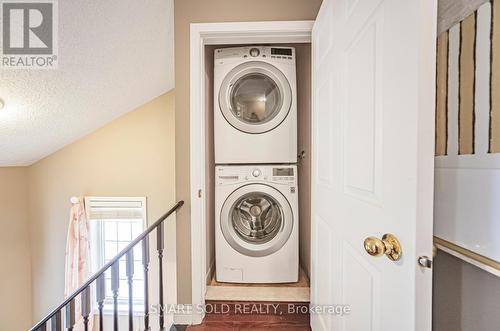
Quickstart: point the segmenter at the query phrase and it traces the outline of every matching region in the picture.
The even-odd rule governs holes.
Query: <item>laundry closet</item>
[[[293,44],[215,45],[205,46],[205,101],[206,119],[205,202],[207,219],[206,226],[206,300],[238,300],[308,302],[311,246],[311,222],[310,217],[311,197],[311,43],[297,43]]]

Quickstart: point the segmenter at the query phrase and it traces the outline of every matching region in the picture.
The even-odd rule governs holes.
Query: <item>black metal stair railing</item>
[[[149,302],[148,289],[148,273],[150,260],[149,245],[149,234],[156,230],[157,240],[157,248],[159,264],[159,324],[160,330],[164,330],[164,306],[163,283],[163,268],[162,264],[164,245],[164,221],[184,205],[184,201],[179,201],[174,206],[120,252],[87,280],[84,284],[65,299],[59,306],[28,331],[60,331],[64,330],[72,331],[75,325],[76,314],[82,314],[85,331],[89,331],[89,321],[91,313],[91,286],[95,281],[95,296],[98,306],[99,322],[98,331],[104,331],[103,318],[103,310],[106,290],[104,273],[111,268],[111,289],[113,296],[113,331],[118,331],[118,313],[119,275],[119,260],[125,256],[129,306],[128,317],[128,331],[133,331],[133,284],[134,264],[133,249],[137,244],[142,243],[142,261],[144,277],[144,331],[150,330]],[[75,312],[75,299],[80,295],[81,307],[81,312]]]

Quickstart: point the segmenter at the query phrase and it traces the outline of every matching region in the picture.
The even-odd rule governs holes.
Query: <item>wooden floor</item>
[[[309,322],[309,314],[306,312],[308,305],[307,303],[261,302],[245,302],[207,301],[208,306],[206,316],[202,324],[188,327],[187,331],[267,331],[271,330],[306,331],[310,331]]]

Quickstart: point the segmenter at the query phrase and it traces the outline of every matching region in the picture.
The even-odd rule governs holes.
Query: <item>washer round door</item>
[[[264,133],[274,129],[281,124],[288,114],[290,110],[292,101],[292,94],[290,85],[284,74],[277,68],[269,63],[258,61],[252,61],[238,65],[229,72],[222,83],[219,95],[219,101],[220,109],[225,119],[235,128],[246,133],[255,134]]]
[[[291,234],[294,220],[290,205],[285,197],[277,190],[267,185],[259,184],[251,184],[243,186],[232,192],[223,205],[220,217],[220,224],[223,235],[232,248],[244,255],[258,257],[269,255],[277,251],[284,246]]]

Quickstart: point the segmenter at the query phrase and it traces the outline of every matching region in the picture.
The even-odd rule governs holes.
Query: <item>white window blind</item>
[[[91,198],[86,199],[86,209],[90,220],[91,219],[141,219],[145,218],[143,214],[145,206],[145,198]]]
[[[91,245],[92,267],[94,273],[111,260],[133,240],[146,229],[146,197],[85,197],[85,205],[91,229]],[[139,243],[133,250],[134,260],[133,292],[134,296],[134,311],[139,312],[143,310],[144,294],[144,282],[142,268],[142,247]],[[126,265],[124,257],[119,263],[119,272],[120,287],[118,300],[120,313],[128,311],[128,285],[126,275]],[[112,311],[111,275],[109,270],[105,275],[106,291],[106,296],[104,308],[105,313]]]

